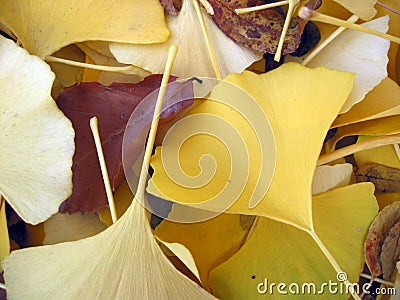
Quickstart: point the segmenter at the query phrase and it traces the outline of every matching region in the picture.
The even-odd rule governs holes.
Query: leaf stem
[[[214,15],[214,11],[212,5],[206,0],[199,0],[202,5],[206,10],[207,13],[211,15]]]
[[[101,170],[104,184],[106,190],[107,198],[113,223],[115,223],[118,219],[114,200],[111,186],[108,173],[106,164],[102,147],[100,136],[99,134],[98,121],[97,117],[92,117],[90,120],[90,127],[93,135],[100,165]]]
[[[308,231],[308,233],[313,239],[316,243],[337,273],[337,278],[335,279],[339,280],[339,274],[343,274],[346,276],[345,280],[340,281],[347,285],[345,286],[352,286],[352,285],[349,280],[348,281],[347,275],[341,268],[323,242],[315,232],[316,231]],[[356,291],[352,288],[350,291],[353,298],[357,300],[361,300],[360,296],[356,293]]]
[[[192,0],[194,6],[201,25],[203,34],[205,39],[209,54],[214,71],[217,79],[220,80],[222,79],[221,74],[219,70],[214,51],[212,46],[210,40],[206,25],[201,11],[197,0]]]
[[[376,4],[381,6],[386,9],[396,14],[400,15],[400,11],[398,11],[386,5],[385,4],[378,1],[377,3],[376,1]]]
[[[391,41],[395,43],[400,44],[400,38],[375,30],[356,24],[327,15],[318,12],[310,9],[304,6],[299,10],[299,17],[305,19],[316,21],[347,28],[370,34],[378,36]]]
[[[355,144],[339,149],[333,152],[327,154],[321,155],[317,162],[317,166],[323,165],[338,159],[357,152],[374,148],[382,146],[396,144],[400,143],[400,134],[396,134],[394,135],[380,136]]]
[[[156,135],[158,125],[163,104],[170,75],[172,68],[178,49],[176,45],[171,45],[169,49],[166,66],[164,72],[162,79],[161,85],[159,91],[151,125],[149,135],[146,143],[145,152],[140,175],[137,189],[134,200],[143,203],[144,201],[144,194],[147,178],[148,170],[152,153],[152,151]]]
[[[119,67],[115,66],[108,66],[91,64],[80,62],[70,60],[51,56],[46,56],[45,59],[46,62],[51,62],[60,63],[77,67],[92,69],[101,71],[112,72],[117,72],[125,74],[131,74],[141,76],[145,76],[143,70],[135,66],[131,65]]]
[[[289,4],[289,1],[285,1],[280,1],[273,3],[267,4],[251,7],[235,9],[236,14],[238,14],[238,15],[262,10],[284,5]]]
[[[274,60],[278,62],[280,61],[284,42],[291,20],[294,11],[300,1],[301,0],[289,0],[288,7],[288,11],[285,20],[281,35],[279,41],[276,53],[275,52]]]
[[[342,26],[338,28],[330,35],[319,45],[306,57],[302,63],[303,66],[305,66],[320,52],[330,43],[343,32],[348,28]],[[355,23],[359,18],[358,16],[354,15],[353,15],[346,21],[353,23]]]
[[[384,280],[379,278],[375,278],[368,274],[362,273],[361,272],[360,277],[362,277],[367,279],[371,279],[373,281],[383,284],[387,286],[389,286],[393,287],[394,285],[394,283],[389,281]]]

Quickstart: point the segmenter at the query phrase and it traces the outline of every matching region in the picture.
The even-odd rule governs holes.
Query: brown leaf
[[[213,20],[224,33],[237,43],[245,46],[256,51],[271,53],[272,54],[276,52],[279,40],[285,20],[285,16],[282,7],[268,9],[239,15],[235,14],[235,9],[240,8],[252,7],[265,4],[264,0],[208,0],[214,10]],[[287,54],[295,51],[299,45],[302,33],[307,21],[296,17],[292,19],[286,36],[282,54]]]
[[[390,280],[400,254],[400,247],[399,243],[400,231],[400,221],[391,228],[389,233],[387,237],[386,237],[382,246],[381,258],[381,262],[383,274],[383,278],[386,280]]]
[[[357,182],[370,182],[374,183],[376,192],[387,192],[391,193],[400,192],[400,169],[374,163],[372,163],[363,166],[359,169],[356,175]]]
[[[178,14],[182,7],[182,4],[183,0],[160,0],[161,5],[162,5],[167,13],[174,15],[178,15]]]
[[[381,254],[382,250],[382,246],[386,238],[389,234],[393,226],[400,221],[400,201],[397,201],[387,206],[378,213],[371,225],[367,234],[364,246],[364,250],[367,264],[370,270],[373,277],[377,277],[382,274]]]
[[[73,159],[73,194],[60,207],[60,211],[72,213],[79,212],[85,213],[90,212],[97,213],[101,211],[107,203],[106,195],[103,183],[94,142],[89,125],[89,119],[93,116],[98,116],[100,134],[105,158],[113,191],[118,186],[124,176],[122,161],[122,143],[125,130],[129,119],[133,111],[144,98],[160,86],[162,75],[150,75],[140,82],[135,84],[115,83],[109,86],[104,86],[96,82],[82,83],[63,92],[57,100],[57,104],[67,117],[71,120],[76,133],[75,140],[76,149]],[[135,125],[139,129],[134,132],[141,133],[132,138],[131,155],[135,161],[140,154],[138,144],[144,145],[148,131],[145,127],[151,124],[152,111],[143,112]],[[164,111],[160,118],[169,118],[182,109],[190,105],[191,101],[184,103],[178,103]],[[166,92],[173,98],[182,96],[176,91],[183,86],[181,82],[173,87],[169,86]],[[185,92],[191,93],[191,88]],[[147,109],[152,110],[153,106]]]

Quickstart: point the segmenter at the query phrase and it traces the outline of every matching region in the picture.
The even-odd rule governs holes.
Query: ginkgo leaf
[[[0,263],[10,252],[10,242],[8,232],[8,228],[5,209],[5,203],[4,199],[0,196]],[[0,271],[1,273],[2,269],[0,266]]]
[[[3,134],[0,143],[2,144],[1,151],[0,193],[25,222],[36,224],[42,222],[58,211],[59,205],[71,194],[72,186],[72,174],[71,169],[74,150],[74,132],[70,122],[57,107],[50,95],[51,87],[54,79],[54,75],[47,64],[37,57],[29,55],[27,51],[17,46],[12,41],[0,36],[0,85],[1,94],[0,99],[2,110],[0,121],[0,127]]]
[[[326,66],[324,67],[356,73],[353,89],[342,109],[341,113],[347,112],[352,106],[361,101],[370,90],[371,90],[385,78],[387,77],[387,66],[388,60],[387,53],[390,45],[389,41],[373,35],[350,30],[347,30],[341,34],[311,60],[306,66],[311,67]],[[363,26],[383,32],[388,31],[388,18],[387,16],[364,23]]]
[[[8,297],[13,298],[52,299],[73,299],[82,298],[93,299],[105,297],[111,297],[115,299],[215,299],[198,285],[177,271],[164,255],[155,240],[150,229],[144,208],[135,200],[127,211],[116,223],[97,235],[78,241],[47,246],[24,249],[12,252],[2,263],[4,271]]]
[[[340,4],[354,14],[358,16],[362,19],[366,21],[370,20],[376,15],[377,11],[374,7],[377,1],[378,0],[333,0],[336,2]]]
[[[388,34],[392,35],[397,36],[400,31],[400,14],[396,13],[396,11],[400,11],[400,2],[396,0],[380,0],[379,3],[385,5],[386,7],[379,5],[374,6],[378,11],[375,17],[379,17],[387,15],[389,16],[389,27]],[[388,54],[389,58],[388,69],[389,77],[396,81],[400,84],[400,77],[398,71],[396,72],[396,55],[398,52],[399,44],[395,43],[391,43],[391,45]],[[393,10],[387,9],[387,7],[392,9]]]
[[[178,16],[168,15],[168,26],[171,31],[171,35],[167,42],[162,44],[146,45],[134,45],[118,44],[114,43],[110,44],[110,50],[119,62],[127,64],[132,64],[148,70],[153,73],[161,73],[165,64],[167,49],[172,44],[177,44],[180,49],[172,70],[172,74],[182,78],[189,78],[193,76],[211,77],[215,77],[215,73],[212,67],[211,61],[199,20],[191,0],[184,0],[182,8]],[[214,23],[209,15],[205,14],[204,18],[220,72],[223,77],[231,73],[239,73],[255,61],[261,59],[262,55],[237,44],[226,36]]]
[[[99,126],[112,188],[115,190],[122,180],[123,176],[122,151],[121,150],[124,133],[131,114],[146,96],[158,88],[161,81],[161,75],[153,75],[136,84],[113,83],[109,86],[104,86],[96,82],[82,83],[66,90],[56,100],[59,107],[71,121],[76,131],[75,143],[76,149],[73,161],[73,193],[60,207],[60,211],[72,213],[79,212],[92,212],[97,213],[103,209],[107,202],[94,142],[90,135],[89,119],[93,116],[97,116],[99,120]],[[134,161],[140,154],[140,150],[135,150],[143,145],[147,132],[143,129],[150,124],[151,118],[150,114],[141,118],[135,125],[140,133],[134,138],[131,157]],[[170,85],[168,91],[169,98],[178,97],[183,94],[189,99],[192,91],[190,82]],[[191,104],[190,100],[175,105],[176,110],[165,111],[160,118],[167,118]]]
[[[64,88],[70,87],[76,84],[82,80],[83,71],[82,68],[64,64],[56,63],[49,63],[52,70],[56,76],[56,82],[60,82],[60,91]],[[76,45],[71,45],[61,49],[52,55],[54,56],[80,62],[85,62],[85,55]],[[54,93],[54,87],[53,89],[53,95]]]
[[[45,237],[42,245],[50,245],[59,243],[63,242],[74,241],[78,240],[95,235],[104,230],[107,226],[102,222],[100,221],[98,216],[94,214],[83,214],[79,213],[73,214],[67,214],[57,213],[44,222],[44,229]]]
[[[388,135],[400,133],[400,115],[393,116],[387,117],[366,121],[350,124],[345,126],[339,127],[334,137],[327,141],[327,147],[332,151],[334,150],[337,143],[346,136],[363,135],[377,136],[382,135]]]
[[[374,148],[373,149],[365,150],[354,153],[354,157],[356,161],[358,166],[362,166],[367,164],[374,163],[380,164],[395,168],[400,168],[400,160],[397,156],[395,149],[392,145],[383,146]],[[372,137],[366,136],[359,136],[357,142],[358,143],[369,139]]]
[[[373,164],[368,164],[361,167],[357,170],[356,175],[357,182],[372,182],[375,186],[375,191],[377,192],[400,193],[400,168],[392,168],[384,165],[372,163]]]
[[[0,5],[0,23],[6,24],[22,43],[23,47],[31,53],[43,58],[70,44],[90,40],[113,41],[117,42],[146,44],[166,41],[169,34],[163,14],[163,9],[158,0],[129,0],[119,1],[111,5],[108,1],[77,0],[67,1],[36,1],[26,0],[22,1],[4,0]]]
[[[243,229],[240,222],[240,215],[222,214],[214,218],[203,222],[185,224],[164,220],[156,228],[154,233],[160,240],[171,243],[178,243],[183,245],[189,250],[193,257],[202,283],[207,286],[208,278],[210,271],[233,255],[239,249],[243,243],[248,231]]]
[[[356,104],[347,112],[338,116],[332,126],[333,127],[338,127],[363,121],[386,117],[400,114],[400,86],[390,78],[385,78],[370,92],[366,96],[362,101]]]
[[[292,299],[314,299],[317,293],[312,291],[323,291],[317,296],[326,299],[348,299],[346,288],[343,293],[331,294],[326,286],[321,285],[330,281],[337,284],[338,289],[343,282],[324,254],[312,238],[306,233],[294,227],[264,217],[260,217],[251,235],[241,249],[229,259],[211,272],[210,277],[211,287],[217,297],[224,299],[271,299],[284,297]],[[339,188],[313,197],[313,216],[316,233],[321,239],[339,264],[349,281],[356,283],[364,262],[363,251],[363,241],[371,220],[377,212],[377,206],[373,193],[373,184],[365,183]],[[277,287],[278,283],[284,283],[287,295],[278,292]],[[304,284],[309,284],[310,292],[301,292]],[[275,283],[272,291],[270,285]],[[296,283],[299,289],[296,294]],[[292,283],[292,289],[288,288]]]
[[[341,187],[349,184],[353,170],[352,164],[347,163],[345,164],[337,164],[333,166],[325,165],[317,167],[314,174],[312,185],[312,194],[314,195],[319,194],[325,192],[334,188]]]
[[[309,69],[294,63],[287,63],[277,69],[262,75],[246,72],[242,74],[232,74],[223,81],[231,83],[250,95],[260,108],[261,114],[255,119],[254,115],[242,115],[245,108],[239,107],[240,103],[244,103],[244,94],[234,91],[226,84],[216,86],[207,100],[191,110],[188,116],[206,114],[213,115],[227,122],[237,131],[241,138],[232,138],[235,142],[235,152],[242,142],[248,152],[237,161],[230,162],[229,157],[233,150],[228,150],[220,144],[228,138],[227,133],[223,132],[215,139],[205,134],[200,134],[187,138],[183,145],[172,145],[167,149],[179,149],[179,166],[192,177],[200,173],[197,160],[203,155],[212,155],[216,161],[216,167],[202,165],[202,170],[216,168],[216,173],[210,178],[206,176],[210,182],[199,188],[193,189],[178,184],[166,175],[165,162],[162,158],[163,146],[158,148],[151,162],[155,172],[148,186],[148,191],[161,196],[167,199],[183,203],[198,203],[212,198],[215,194],[235,189],[239,185],[243,183],[244,187],[240,193],[231,195],[232,205],[228,211],[237,213],[267,216],[306,228],[311,227],[311,183],[317,160],[327,131],[346,99],[352,87],[353,74],[323,68]],[[257,186],[262,166],[268,170],[274,167],[266,159],[271,158],[274,152],[273,141],[268,137],[266,147],[259,150],[259,138],[267,138],[268,128],[261,116],[268,117],[275,141],[276,161],[275,173],[268,191],[265,185]],[[195,118],[188,118],[181,124],[182,128],[198,126]],[[261,198],[261,202],[255,207],[249,208],[252,196]],[[251,118],[262,123],[259,128],[252,128],[247,120]],[[249,176],[246,182],[247,175],[244,166],[246,154],[250,162]],[[211,99],[226,99],[234,108]],[[231,172],[231,167],[238,167],[240,171]],[[287,174],[296,174],[295,180]],[[216,127],[210,120],[208,126]],[[253,195],[256,188],[257,194]],[[265,155],[261,161],[261,155]]]

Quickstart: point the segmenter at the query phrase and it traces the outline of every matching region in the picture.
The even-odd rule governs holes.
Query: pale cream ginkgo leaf
[[[162,73],[167,56],[167,50],[171,44],[175,44],[179,46],[178,54],[174,66],[172,70],[172,74],[182,78],[186,78],[195,76],[208,77],[215,77],[215,73],[213,68],[205,40],[199,20],[191,0],[184,0],[182,8],[178,16],[168,16],[167,22],[171,33],[170,38],[162,44],[142,45],[111,43],[110,48],[111,52],[120,63],[132,64],[148,70],[153,73]],[[204,14],[204,21],[205,21],[220,73],[224,77],[231,73],[240,73],[255,61],[261,59],[262,55],[237,44],[225,35],[215,24],[209,15]]]
[[[346,102],[342,108],[341,113],[347,112],[350,108],[364,99],[367,93],[373,89],[377,85],[387,76],[388,51],[390,46],[390,41],[384,39],[370,34],[347,30],[341,34],[307,64],[308,67],[313,67],[324,66],[333,69],[355,73],[356,75],[353,89]],[[364,23],[363,26],[383,32],[388,31],[388,17],[386,16]]]
[[[374,17],[377,12],[377,11],[374,6],[376,5],[377,1],[378,0],[333,0],[338,3],[347,9],[354,14],[355,14],[365,21],[369,21],[370,20]]]
[[[313,178],[312,187],[312,194],[315,195],[328,191],[334,188],[345,186],[349,184],[353,170],[352,165],[348,163],[343,164],[337,164],[332,166],[326,165],[316,167]]]
[[[12,252],[2,263],[7,289],[7,294],[10,299],[101,299],[105,298],[110,299],[216,299],[197,284],[175,269],[171,262],[165,257],[154,238],[149,225],[145,210],[135,199],[124,215],[113,225],[96,235],[82,240],[41,247],[28,248]]]
[[[0,36],[0,104],[1,108],[0,119],[0,130],[2,134],[0,141],[0,193],[24,221],[33,224],[42,222],[58,211],[60,204],[72,193],[72,157],[74,153],[74,132],[71,123],[57,107],[50,95],[51,87],[55,77],[48,65],[38,57],[33,56],[10,40]]]

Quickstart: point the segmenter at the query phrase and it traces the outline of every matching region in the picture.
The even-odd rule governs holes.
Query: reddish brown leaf
[[[266,1],[260,0],[209,0],[214,10],[213,20],[224,33],[238,43],[256,51],[271,53],[272,54],[276,52],[285,19],[284,11],[281,7],[268,9],[239,15],[235,14],[235,9],[240,8],[251,7],[265,4]],[[283,54],[287,54],[295,51],[299,45],[302,33],[307,21],[296,17],[291,20],[283,48]]]
[[[400,200],[387,206],[381,210],[372,223],[370,227],[365,241],[364,250],[367,264],[370,270],[373,277],[377,277],[382,274],[382,265],[381,260],[382,246],[386,238],[389,234],[391,229],[396,223],[400,222]]]
[[[183,0],[160,0],[161,5],[162,5],[167,13],[174,15],[178,15],[178,14],[181,9]]]
[[[381,259],[382,270],[383,274],[383,278],[386,280],[390,280],[391,278],[400,254],[400,247],[399,243],[400,231],[400,221],[391,228],[389,233],[387,237],[386,237],[382,246]]]
[[[71,120],[76,133],[75,140],[76,149],[73,160],[73,191],[71,197],[60,206],[60,211],[72,213],[77,212],[92,212],[97,213],[102,210],[107,203],[106,195],[102,180],[101,173],[94,142],[89,125],[89,121],[92,116],[97,116],[99,121],[99,129],[109,176],[113,189],[117,188],[123,177],[122,154],[122,144],[124,132],[129,119],[133,111],[143,99],[153,91],[159,88],[162,75],[152,75],[137,84],[114,83],[109,86],[104,86],[96,82],[88,83],[82,83],[63,92],[57,100],[57,104],[67,117]],[[167,118],[174,114],[181,109],[192,104],[185,101],[163,112],[162,118]],[[144,114],[138,127],[143,127],[151,122],[151,118],[145,118],[146,114]],[[143,131],[141,138],[136,138],[135,142],[144,144],[148,131]],[[171,89],[182,88],[182,83],[168,88],[167,93],[172,94]],[[132,156],[137,158],[140,153],[133,153]],[[191,88],[185,92],[192,92]],[[172,97],[177,97],[175,93]],[[148,115],[152,114],[151,110]]]

